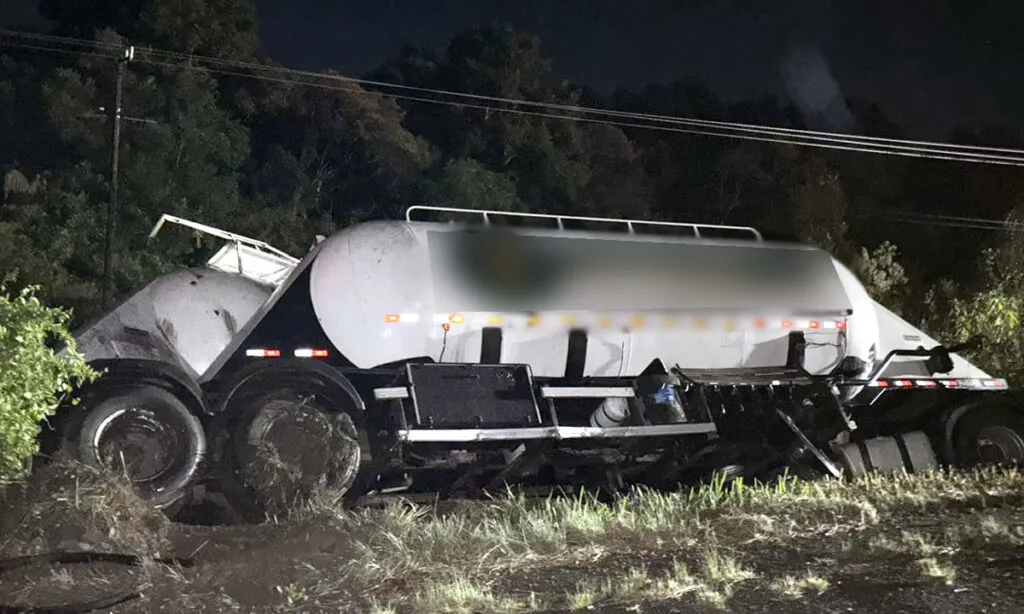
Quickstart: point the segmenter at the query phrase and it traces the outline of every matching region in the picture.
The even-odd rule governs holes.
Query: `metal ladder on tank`
[[[503,218],[501,217],[555,221],[558,230],[567,230],[566,222],[594,223],[618,225],[629,234],[636,234],[638,227],[650,227],[688,231],[695,238],[705,238],[707,231],[716,231],[746,235],[757,241],[763,241],[763,237],[757,229],[747,226],[722,225],[679,222],[666,222],[618,218],[612,218],[514,212],[494,210],[418,205],[413,205],[406,210],[406,222],[421,221],[413,219],[413,213],[417,211],[444,213],[468,214],[477,217],[485,227],[491,227],[493,218]],[[449,223],[456,224],[453,219]]]

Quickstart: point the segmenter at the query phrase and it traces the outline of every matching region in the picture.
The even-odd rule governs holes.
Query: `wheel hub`
[[[174,451],[178,448],[178,437],[175,431],[156,417],[155,413],[146,408],[129,408],[112,418],[99,433],[96,442],[97,455],[102,464],[116,471],[123,472],[135,483],[150,482],[159,478],[171,469],[177,456]]]
[[[994,425],[985,427],[979,432],[977,444],[979,457],[986,463],[999,464],[1016,463],[1024,463],[1024,440],[1018,432],[1008,427]]]
[[[297,406],[290,411],[280,413],[271,420],[259,438],[262,443],[268,450],[272,449],[278,460],[299,475],[312,475],[323,471],[323,460],[330,451],[326,446],[330,439],[332,431],[329,425],[316,409],[303,406]]]

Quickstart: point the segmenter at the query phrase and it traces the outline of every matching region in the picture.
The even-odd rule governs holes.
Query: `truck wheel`
[[[246,492],[251,514],[262,516],[284,516],[317,494],[339,499],[352,486],[360,465],[361,453],[356,426],[345,411],[334,411],[296,391],[283,391],[257,398],[248,415],[233,436],[232,452],[234,457],[235,478]]]
[[[958,421],[953,432],[953,446],[957,465],[963,468],[970,468],[982,465],[1017,465],[1024,464],[1024,416],[1008,408],[982,405],[971,410]]]
[[[166,508],[179,501],[198,470],[206,451],[206,441],[202,424],[183,402],[169,392],[160,388],[145,386],[130,389],[104,399],[89,410],[70,442],[72,451],[81,462],[94,467],[108,468],[129,477],[140,496],[161,508]]]

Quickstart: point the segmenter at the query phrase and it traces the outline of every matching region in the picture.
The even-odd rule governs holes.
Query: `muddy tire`
[[[356,426],[348,413],[326,407],[310,396],[287,390],[254,398],[227,447],[233,466],[233,480],[244,493],[247,516],[256,521],[269,517],[284,517],[316,495],[340,499],[354,483],[360,465],[361,453]]]
[[[200,467],[206,451],[206,439],[202,424],[183,402],[166,390],[148,385],[118,392],[101,400],[83,412],[80,425],[65,443],[68,452],[80,461],[94,467],[108,469],[128,476],[141,497],[164,509],[169,509],[182,500]]]
[[[956,464],[962,468],[970,468],[988,465],[1000,465],[1019,466],[1024,465],[1024,415],[1007,407],[994,405],[980,405],[967,412],[957,423],[953,432],[953,448]]]

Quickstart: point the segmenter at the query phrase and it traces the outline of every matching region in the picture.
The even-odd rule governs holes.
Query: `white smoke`
[[[825,59],[817,48],[809,46],[800,46],[791,50],[784,61],[781,70],[783,82],[790,97],[799,109],[808,125],[843,132],[853,132],[856,128],[856,123],[837,82],[833,77]]]

